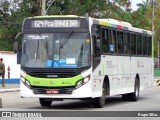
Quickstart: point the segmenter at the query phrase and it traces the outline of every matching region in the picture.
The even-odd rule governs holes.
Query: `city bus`
[[[134,27],[129,23],[112,19],[99,19],[88,17],[69,15],[58,15],[54,16],[37,16],[24,19],[22,30],[22,45],[18,56],[22,56],[17,58],[21,65],[20,92],[22,98],[38,98],[41,106],[51,106],[53,101],[60,101],[66,99],[73,99],[90,100],[96,108],[100,108],[104,107],[106,101],[106,97],[118,95],[121,95],[124,101],[138,101],[140,90],[149,87],[152,83],[153,78],[152,37],[152,32]]]

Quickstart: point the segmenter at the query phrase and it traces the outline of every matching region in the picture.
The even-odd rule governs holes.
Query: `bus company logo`
[[[12,117],[12,116],[11,112],[2,112],[2,117]]]
[[[49,84],[54,85],[54,82],[52,81],[49,82],[51,83]]]

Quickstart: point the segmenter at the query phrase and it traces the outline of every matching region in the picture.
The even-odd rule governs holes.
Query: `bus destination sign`
[[[31,24],[32,28],[76,28],[80,27],[80,20],[33,20]]]

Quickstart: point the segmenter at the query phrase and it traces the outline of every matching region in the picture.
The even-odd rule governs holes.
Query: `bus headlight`
[[[23,77],[21,77],[21,82],[22,80],[23,84],[29,88],[31,88],[31,86],[30,82]]]
[[[84,80],[84,83],[87,83],[90,79],[90,77],[85,77],[87,78],[84,78],[83,82]]]
[[[76,87],[77,88],[81,87],[83,85],[89,81],[90,80],[90,76],[87,77],[77,82]]]
[[[21,81],[24,83],[25,82],[25,78],[21,77]]]
[[[31,88],[30,82],[26,80],[26,86],[29,88]]]

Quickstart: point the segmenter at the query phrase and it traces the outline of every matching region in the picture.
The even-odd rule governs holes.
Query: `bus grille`
[[[32,73],[30,74],[32,77],[43,78],[67,78],[76,76],[76,74],[74,73]],[[47,77],[49,76],[56,76],[54,77]]]

